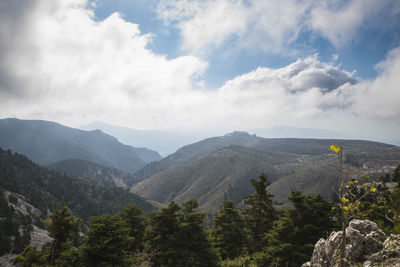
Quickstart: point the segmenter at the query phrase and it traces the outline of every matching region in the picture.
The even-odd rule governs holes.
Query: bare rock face
[[[372,255],[369,260],[364,263],[364,266],[385,266],[400,267],[400,235],[393,235],[393,234],[383,242],[383,249],[379,251],[379,252]]]
[[[47,244],[53,241],[54,240],[51,236],[50,238],[48,231],[42,229],[34,225],[33,226],[33,230],[31,233],[31,241],[30,245],[37,247],[40,250]]]
[[[386,236],[384,232],[378,227],[376,223],[366,220],[352,220],[346,230],[346,245],[345,256],[349,263],[357,263],[362,262],[371,257],[371,255],[382,250]],[[321,239],[316,243],[312,257],[310,262],[303,264],[303,267],[324,267],[339,266],[339,258],[340,245],[342,237],[342,231],[337,232],[332,232],[327,240]]]
[[[5,267],[11,267],[16,266],[12,264],[12,259],[16,256],[18,255],[14,254],[5,254],[0,257],[0,266]]]

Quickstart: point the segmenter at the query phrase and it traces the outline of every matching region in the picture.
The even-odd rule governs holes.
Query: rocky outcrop
[[[385,266],[400,267],[400,235],[394,235],[392,234],[391,236],[384,241],[382,250],[372,255],[369,260],[364,263],[364,266],[368,267],[377,266]]]
[[[5,267],[11,267],[16,266],[12,264],[12,259],[16,256],[18,255],[14,254],[5,254],[0,257],[0,266]]]
[[[54,240],[51,236],[50,238],[48,231],[45,230],[38,227],[34,225],[32,225],[33,227],[33,229],[31,233],[31,240],[30,245],[37,247],[40,250],[47,244],[53,241]]]
[[[40,217],[41,215],[41,211],[37,208],[25,201],[25,197],[21,195],[7,191],[4,192],[5,197],[8,202],[8,205],[12,207],[21,214],[25,216],[34,217]]]
[[[346,230],[346,245],[345,256],[347,260],[347,267],[357,263],[364,263],[364,266],[374,266],[375,262],[386,262],[391,258],[400,256],[400,236],[392,236],[387,238],[385,233],[378,227],[376,223],[366,220],[352,220]],[[337,232],[332,232],[327,240],[321,238],[316,244],[314,250],[311,261],[302,265],[302,267],[324,267],[339,266],[339,251],[342,235],[342,231]],[[392,248],[396,246],[396,250]],[[390,266],[397,266],[391,264]]]

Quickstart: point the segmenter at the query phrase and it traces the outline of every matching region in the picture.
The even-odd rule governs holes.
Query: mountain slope
[[[154,210],[153,206],[142,198],[134,194],[129,193],[121,188],[99,186],[75,177],[70,177],[37,165],[22,155],[0,149],[0,188],[24,196],[25,201],[41,210],[43,214],[47,214],[47,210],[51,211],[58,208],[63,203],[69,206],[71,210],[87,221],[90,216],[97,216],[106,213],[114,213],[122,210],[129,204],[133,203],[141,207],[146,211]]]
[[[245,195],[253,189],[248,180],[256,177],[262,172],[269,173],[272,180],[277,177],[276,172],[273,166],[285,157],[287,161],[294,160],[295,157],[278,153],[267,153],[254,149],[237,146],[232,146],[220,149],[208,156],[197,159],[187,163],[171,167],[132,187],[131,191],[143,196],[151,198],[161,202],[167,203],[171,201],[183,202],[192,198],[197,198],[200,204],[200,208],[214,213],[220,206],[224,200],[231,199],[239,203]]]
[[[243,133],[236,133],[225,136],[210,138],[183,148],[162,160],[145,166],[139,173],[145,170],[156,171],[150,177],[133,186],[131,191],[148,198],[167,203],[172,200],[182,202],[196,197],[199,201],[200,208],[211,213],[217,211],[224,199],[231,199],[238,203],[242,200],[245,195],[252,193],[250,180],[258,177],[261,172],[268,174],[272,183],[269,190],[278,202],[286,202],[291,190],[298,190],[306,193],[315,194],[319,193],[328,198],[332,195],[333,189],[336,184],[336,170],[337,156],[328,149],[331,144],[343,144],[346,154],[352,155],[353,162],[360,161],[367,165],[361,167],[346,163],[346,170],[354,174],[365,172],[371,173],[380,169],[373,165],[380,159],[380,166],[389,166],[388,173],[400,163],[400,147],[367,141],[351,140],[287,139],[271,139],[261,138]],[[362,160],[366,156],[372,158],[367,162]],[[232,143],[236,145],[224,146]]]
[[[101,165],[91,162],[79,159],[68,159],[46,165],[47,168],[54,170],[62,174],[67,174],[67,175],[86,179],[91,182],[96,183],[100,185],[110,186],[114,186],[126,188],[135,182],[135,176],[129,173],[121,171],[121,170],[109,167],[105,167]]]
[[[132,146],[143,146],[157,151],[164,156],[173,153],[179,148],[185,145],[203,139],[199,136],[204,136],[204,134],[198,133],[187,133],[170,130],[142,130],[134,129],[112,125],[101,122],[92,122],[92,123],[79,127],[83,130],[94,130],[98,129],[106,133],[116,137],[119,141]]]
[[[130,204],[135,204],[147,212],[157,210],[154,206],[142,198],[123,189],[114,187],[103,187],[78,178],[66,176],[37,165],[22,155],[0,149],[0,255],[13,251],[19,254],[30,241],[39,241],[37,230],[45,227],[43,221],[48,218],[51,212],[65,204],[73,211],[74,215],[82,217],[86,225],[91,216],[98,216],[104,213],[114,213],[122,211]]]
[[[161,158],[157,152],[152,151],[145,149],[139,149],[119,143],[116,138],[99,131],[84,131],[68,127],[52,122],[47,121],[8,119],[2,119],[0,122],[0,146],[6,149],[10,149],[16,152],[21,153],[27,156],[37,163],[43,165],[62,160],[74,158],[86,160],[106,166],[110,166],[130,172],[134,172],[152,160],[156,160]]]
[[[174,153],[166,157],[159,161],[148,164],[135,173],[137,180],[144,180],[172,166],[191,161],[209,155],[219,149],[225,147],[232,145],[236,145],[251,148],[255,148],[262,151],[291,153],[301,155],[317,155],[329,152],[329,146],[333,144],[342,144],[345,149],[358,152],[367,151],[372,151],[377,149],[390,148],[395,146],[376,142],[357,140],[318,139],[281,138],[262,138],[255,135],[251,135],[245,132],[234,132],[218,137],[207,138],[201,141],[183,147],[179,149]]]

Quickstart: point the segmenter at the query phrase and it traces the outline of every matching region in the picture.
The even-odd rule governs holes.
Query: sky
[[[281,125],[332,130],[354,138],[377,140],[400,145],[400,0],[286,0],[93,0],[0,0],[0,119],[9,117],[50,120],[74,127],[97,121],[138,129],[172,129],[186,131],[225,131],[258,129]]]

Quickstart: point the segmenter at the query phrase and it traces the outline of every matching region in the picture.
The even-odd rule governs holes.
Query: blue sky
[[[260,66],[272,68],[284,67],[298,57],[306,57],[317,52],[323,62],[331,60],[333,55],[338,55],[338,63],[344,69],[357,72],[357,76],[363,79],[374,79],[378,75],[374,66],[385,58],[388,51],[400,45],[400,16],[386,17],[384,13],[390,10],[383,10],[378,19],[380,25],[374,25],[375,18],[361,26],[355,35],[345,45],[337,47],[326,38],[309,30],[303,30],[290,47],[294,50],[298,50],[294,56],[280,53],[270,53],[263,51],[257,51],[257,48],[244,49],[230,53],[223,53],[227,49],[232,49],[233,44],[228,41],[220,47],[216,48],[205,56],[210,65],[204,74],[204,78],[209,87],[220,87],[225,81],[244,73],[250,72]],[[160,2],[158,1],[98,0],[94,9],[96,20],[103,20],[113,13],[119,11],[127,21],[139,24],[140,30],[144,33],[151,33],[154,37],[148,47],[156,53],[165,54],[169,59],[184,55],[189,51],[181,49],[182,41],[179,30],[174,23],[166,24],[159,17],[157,8]],[[352,1],[342,1],[342,9]],[[231,42],[235,41],[233,36]]]
[[[53,120],[75,127],[95,120],[138,129],[174,129],[190,131],[222,132],[265,128],[282,125],[333,130],[355,138],[371,139],[400,143],[400,29],[400,2],[396,0],[339,0],[327,1],[307,0],[267,1],[245,0],[62,0],[20,0],[2,0],[0,13],[0,117]]]

